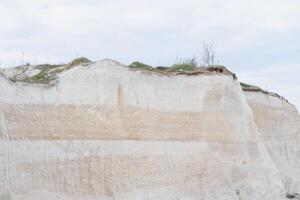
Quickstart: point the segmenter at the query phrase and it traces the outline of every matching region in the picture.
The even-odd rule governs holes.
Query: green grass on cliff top
[[[136,61],[127,66],[129,67],[129,68],[137,70],[162,73],[182,72],[190,72],[195,71],[199,68],[195,59],[193,58],[194,59],[186,60],[187,61],[177,63],[167,67],[163,66],[159,66],[155,67],[139,62]]]
[[[73,60],[67,64],[55,65],[45,64],[33,66],[41,71],[37,74],[32,76],[22,76],[22,79],[18,76],[8,78],[12,81],[17,82],[21,82],[37,84],[48,84],[57,78],[57,75],[62,72],[70,69],[76,66],[86,64],[91,62],[90,60],[84,57],[80,57]],[[200,73],[198,72],[204,73],[210,68],[226,68],[220,65],[213,65],[204,67],[198,64],[195,58],[191,58],[181,62],[178,62],[170,66],[160,66],[154,67],[137,61],[130,64],[128,68],[135,70],[147,72],[153,72],[163,74],[191,73],[195,72]],[[22,73],[26,74],[25,73],[29,66],[21,66],[16,68],[21,68]],[[251,87],[247,84],[241,83],[241,87]]]

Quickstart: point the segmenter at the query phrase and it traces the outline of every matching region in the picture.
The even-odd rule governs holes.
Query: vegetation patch
[[[197,66],[187,63],[183,63],[179,64],[175,64],[171,66],[171,67],[166,70],[169,72],[189,72],[197,70]]]
[[[128,68],[135,69],[145,71],[153,71],[154,69],[152,66],[144,64],[145,63],[138,62],[136,61],[127,66],[130,67]]]
[[[207,67],[199,65],[198,64],[195,58],[191,58],[193,59],[184,60],[186,61],[176,63],[170,66],[159,66],[155,67],[136,61],[127,66],[131,69],[146,72],[151,72],[168,75],[169,74],[180,74],[195,75],[207,73],[219,73],[230,74],[235,76],[234,74],[227,70],[224,66],[218,65],[211,65]]]
[[[257,87],[246,83],[240,82],[241,87],[244,88],[246,88]]]
[[[159,66],[155,67],[139,62],[136,61],[127,66],[129,67],[129,68],[137,70],[154,72],[161,73],[166,73],[183,72],[187,72],[194,71],[198,68],[196,62],[188,60],[189,61],[186,61],[181,63],[177,63],[173,65],[168,67],[164,66]]]
[[[18,72],[14,77],[8,77],[8,79],[14,82],[21,82],[39,84],[48,84],[55,80],[56,79],[58,74],[62,72],[70,69],[74,67],[79,65],[83,65],[91,62],[90,60],[84,57],[80,57],[73,60],[69,63],[67,64],[55,65],[47,64],[43,64],[35,66],[34,65],[32,70],[40,70],[40,72],[39,73],[32,76],[27,76],[26,73],[29,69],[29,66],[22,66],[17,67],[15,68],[19,71]]]
[[[81,58],[77,58],[71,61],[71,62],[66,65],[66,69],[69,69],[75,66],[86,64],[91,62],[90,60],[85,57],[79,57]]]
[[[47,70],[49,70],[55,68],[63,66],[61,63],[61,65],[57,65],[45,64],[40,64],[42,65],[38,65],[37,64],[36,69]]]

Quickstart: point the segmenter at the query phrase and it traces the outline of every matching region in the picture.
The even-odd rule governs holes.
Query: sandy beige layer
[[[196,113],[188,112],[162,112],[151,110],[121,106],[118,107],[98,106],[46,105],[35,105],[31,104],[17,105],[6,105],[0,106],[5,119],[6,127],[8,134],[11,138],[18,139],[26,138],[35,139],[122,139],[145,140],[197,140],[204,139],[207,141],[221,141],[225,142],[232,141],[244,141],[255,140],[255,135],[249,134],[256,132],[252,130],[253,125],[247,113],[233,112],[200,112]]]

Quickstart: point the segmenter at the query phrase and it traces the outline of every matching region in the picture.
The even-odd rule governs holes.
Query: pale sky
[[[183,59],[195,56],[201,56],[201,46],[204,41],[214,42],[217,56],[221,63],[237,74],[239,80],[258,85],[265,89],[279,93],[300,109],[300,0],[187,0],[183,1],[173,0],[82,0],[1,0],[0,7],[0,67],[9,67],[19,65],[23,62],[22,55],[24,51],[24,62],[37,63],[58,63],[67,62],[77,56],[85,56],[93,60],[108,58],[114,59],[126,64],[136,60],[153,65],[170,65],[176,62],[177,57]]]

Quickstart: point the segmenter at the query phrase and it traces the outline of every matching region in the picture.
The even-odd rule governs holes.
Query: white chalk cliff
[[[56,79],[47,84],[40,84],[12,81],[11,77],[16,76],[17,69],[5,69],[0,72],[0,199],[23,200],[57,200],[85,199],[92,200],[157,200],[210,200],[242,200],[246,199],[279,200],[295,197],[300,190],[300,117],[295,107],[282,98],[259,90],[243,90],[233,75],[215,72],[192,75],[185,74],[169,75],[133,70],[115,61],[103,60],[97,62],[80,65],[59,72]],[[39,73],[38,69],[31,69],[27,72],[32,76]]]

